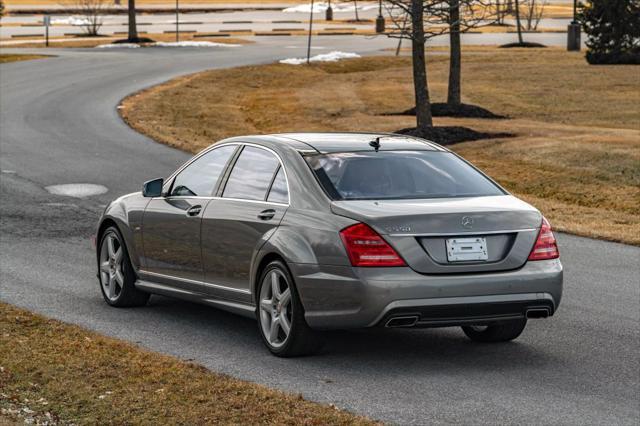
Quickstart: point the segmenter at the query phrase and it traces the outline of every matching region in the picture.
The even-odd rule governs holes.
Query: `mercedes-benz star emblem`
[[[474,221],[472,217],[467,216],[463,216],[461,220],[461,223],[463,227],[468,228],[472,228]]]

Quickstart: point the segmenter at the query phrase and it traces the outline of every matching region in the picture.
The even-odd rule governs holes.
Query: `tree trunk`
[[[424,130],[433,126],[427,79],[427,75],[425,53],[425,41],[423,15],[423,4],[421,0],[412,0],[412,11],[411,15],[412,23],[412,54],[413,74],[416,109],[416,126],[418,130]]]
[[[447,103],[449,105],[461,105],[461,47],[460,24],[460,0],[449,0],[450,9],[449,16],[450,56],[450,62]]]
[[[134,42],[138,40],[137,28],[136,23],[136,15],[135,0],[128,0],[128,41]]]
[[[520,17],[519,6],[519,0],[515,0],[515,9],[516,21],[518,37],[519,43],[522,44],[524,43],[522,34],[522,30]]]

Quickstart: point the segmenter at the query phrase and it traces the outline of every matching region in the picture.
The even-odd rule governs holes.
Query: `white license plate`
[[[474,237],[470,238],[454,238],[446,240],[447,258],[449,262],[481,261],[485,261],[488,260],[486,239],[483,237]]]

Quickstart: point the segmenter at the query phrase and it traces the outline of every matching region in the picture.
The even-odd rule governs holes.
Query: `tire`
[[[488,343],[505,342],[513,340],[520,336],[526,325],[528,319],[524,318],[523,319],[507,321],[496,324],[485,326],[463,326],[462,328],[464,332],[471,340],[479,342]]]
[[[122,307],[145,306],[151,294],[139,290],[135,287],[136,275],[131,263],[124,239],[119,231],[116,227],[112,226],[107,228],[101,238],[98,248],[98,275],[101,292],[105,302],[111,306],[118,307]]]
[[[264,343],[272,354],[281,357],[294,357],[315,354],[322,346],[322,340],[319,334],[309,327],[304,318],[304,309],[292,277],[284,263],[280,261],[273,261],[266,266],[261,274],[256,298],[257,304],[257,316],[259,333]]]

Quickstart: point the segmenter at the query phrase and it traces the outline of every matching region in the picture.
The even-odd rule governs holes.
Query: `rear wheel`
[[[280,261],[274,261],[267,265],[260,277],[260,286],[258,290],[258,305],[257,316],[260,334],[266,346],[274,355],[282,357],[292,357],[312,354],[321,348],[322,342],[318,334],[309,327],[304,319],[304,310],[292,278],[284,264]]]
[[[481,342],[505,342],[515,339],[520,336],[525,327],[527,322],[526,318],[523,319],[507,321],[496,324],[476,326],[463,326],[462,328],[464,332],[471,340]]]
[[[136,276],[130,261],[124,240],[116,227],[108,227],[101,238],[99,256],[99,278],[101,291],[104,299],[109,305],[117,307],[142,306],[146,304],[151,294],[138,290],[135,286]]]

